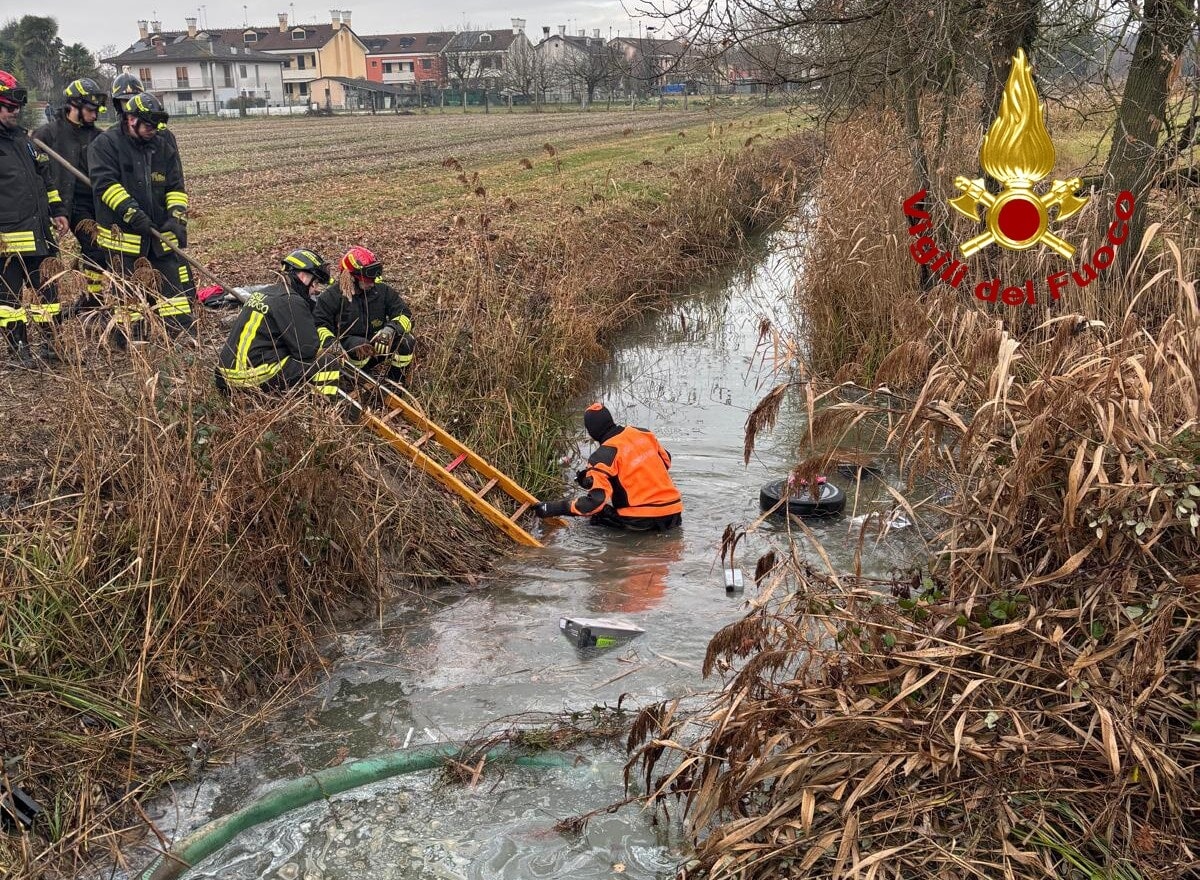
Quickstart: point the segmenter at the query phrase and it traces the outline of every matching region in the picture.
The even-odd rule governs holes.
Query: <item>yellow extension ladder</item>
[[[376,389],[388,412],[380,416],[356,397],[341,390],[338,395],[358,411],[363,423],[394,449],[444,486],[459,495],[483,516],[517,543],[532,547],[543,547],[542,543],[517,522],[539,501],[536,497],[459,441],[392,390],[382,381],[355,367],[343,363],[342,370]],[[498,495],[515,502],[515,509],[507,513]]]

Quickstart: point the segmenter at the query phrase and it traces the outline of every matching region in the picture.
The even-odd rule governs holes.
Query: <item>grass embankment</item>
[[[484,523],[306,395],[282,402],[228,404],[211,390],[213,357],[225,329],[209,317],[200,354],[154,346],[133,355],[107,354],[81,329],[67,334],[87,363],[43,376],[6,371],[1,418],[6,426],[0,518],[0,748],[6,776],[47,807],[32,834],[0,835],[0,875],[40,878],[69,872],[88,851],[117,850],[126,834],[143,834],[138,803],[200,764],[206,749],[218,756],[313,667],[324,637],[340,619],[370,615],[403,588],[439,583],[485,568],[504,546]],[[302,244],[335,259],[352,242],[380,251],[391,280],[409,288],[420,346],[411,388],[432,414],[537,491],[553,480],[559,409],[620,323],[734,257],[746,232],[789,211],[815,149],[810,138],[786,131],[787,117],[706,121],[687,129],[641,112],[636,118],[551,132],[520,118],[445,117],[419,130],[413,120],[294,120],[187,127],[180,139],[193,179],[193,250],[237,282],[264,280],[282,252]],[[221,173],[222,152],[241,157],[249,170],[231,179]],[[348,213],[317,214],[339,198]],[[73,275],[62,282],[68,299],[81,285]]]
[[[704,669],[731,673],[694,738],[693,717],[658,706],[642,715],[631,738],[647,781],[667,809],[682,795],[700,851],[687,876],[719,878],[836,877],[1178,878],[1200,872],[1200,680],[1196,666],[1200,611],[1200,314],[1190,208],[1169,191],[1151,194],[1151,219],[1162,224],[1129,269],[1035,306],[992,306],[975,299],[972,289],[918,291],[900,202],[911,189],[895,120],[873,119],[832,129],[799,296],[811,326],[806,349],[820,378],[806,386],[810,425],[797,471],[822,470],[871,426],[913,487],[906,513],[939,531],[930,570],[879,583],[772,555],[758,561],[759,596],[747,617],[714,637]],[[961,141],[938,160],[939,239],[945,247],[977,232],[944,219],[949,176],[974,169],[977,144]],[[988,270],[1009,278],[1044,277],[1049,257],[991,254]],[[1080,245],[1108,222],[1091,206],[1059,234]],[[751,422],[767,425],[782,393],[771,396]]]

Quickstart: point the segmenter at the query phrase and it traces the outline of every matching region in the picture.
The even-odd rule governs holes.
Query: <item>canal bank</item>
[[[684,527],[668,535],[615,534],[577,522],[548,534],[546,549],[520,552],[486,579],[397,612],[379,625],[340,634],[341,659],[310,697],[277,722],[232,766],[208,771],[202,783],[157,806],[154,821],[168,834],[180,834],[242,806],[275,783],[336,763],[421,744],[468,739],[516,722],[525,712],[605,714],[593,707],[635,706],[713,688],[698,673],[710,638],[721,627],[739,618],[753,592],[727,594],[718,556],[724,527],[758,520],[760,485],[784,474],[796,459],[803,409],[800,400],[786,400],[775,433],[760,437],[749,466],[742,464],[745,419],[763,393],[786,376],[774,370],[774,349],[761,340],[764,321],[787,336],[798,321],[788,308],[797,278],[795,232],[784,229],[754,244],[742,268],[673,302],[669,309],[630,328],[575,411],[594,398],[605,400],[620,421],[652,428],[673,455],[672,473],[685,499]],[[687,852],[677,828],[651,826],[635,807],[595,818],[577,835],[556,832],[555,822],[622,799],[622,752],[614,747],[583,750],[578,766],[547,771],[512,769],[468,787],[443,784],[428,774],[391,780],[331,798],[251,830],[187,875],[191,877],[559,877],[667,877]],[[609,617],[642,627],[646,634],[598,656],[584,656],[559,633],[559,618],[573,615]],[[919,551],[919,542],[900,532],[864,551],[864,569],[881,574],[905,566]],[[859,536],[846,515],[813,526],[835,566],[850,567]],[[749,577],[758,554],[790,544],[787,526],[767,521],[740,542],[736,560]],[[881,485],[850,499],[858,513],[888,503]],[[590,451],[579,426],[579,458]]]

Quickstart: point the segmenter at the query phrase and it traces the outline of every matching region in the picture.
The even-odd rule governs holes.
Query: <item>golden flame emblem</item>
[[[1082,185],[1081,179],[1054,180],[1045,195],[1034,193],[1033,186],[1053,171],[1055,150],[1044,123],[1044,107],[1039,101],[1030,66],[1022,49],[1014,57],[998,115],[984,139],[980,154],[981,164],[987,173],[1005,186],[1001,193],[995,194],[988,191],[982,178],[970,180],[962,176],[955,178],[955,186],[962,194],[948,201],[953,208],[973,220],[980,221],[978,209],[983,206],[986,231],[962,244],[959,250],[968,258],[994,242],[1009,250],[1025,250],[1042,243],[1069,260],[1076,248],[1049,230],[1051,208],[1057,208],[1056,223],[1076,214],[1088,200],[1075,194]]]

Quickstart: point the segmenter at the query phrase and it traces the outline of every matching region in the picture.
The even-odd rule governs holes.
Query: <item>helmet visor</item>
[[[383,273],[383,264],[379,262],[375,262],[362,267],[362,268],[355,270],[353,274],[369,279],[378,279],[382,277]]]
[[[140,110],[133,114],[135,118],[156,128],[166,125],[170,117],[169,113],[165,111]]]
[[[106,94],[88,93],[74,100],[82,105],[98,111],[106,106],[108,98]]]
[[[27,90],[21,86],[0,91],[0,102],[15,107],[24,107],[27,103],[28,97]]]

